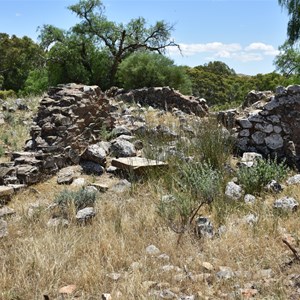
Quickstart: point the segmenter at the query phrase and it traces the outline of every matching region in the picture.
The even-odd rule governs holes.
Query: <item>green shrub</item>
[[[276,158],[274,161],[269,158],[265,160],[263,159],[258,160],[256,164],[252,167],[243,167],[239,170],[237,175],[239,182],[243,187],[246,193],[257,194],[261,193],[264,187],[273,180],[279,181],[283,179],[287,175],[288,169],[284,161],[279,163]]]
[[[81,190],[75,191],[71,191],[66,189],[62,191],[55,197],[54,202],[63,210],[70,208],[73,204],[77,211],[86,207],[93,206],[96,200],[96,193],[92,191],[90,191],[84,188],[79,189]]]
[[[169,224],[176,232],[181,233],[188,229],[201,207],[205,204],[210,204],[219,194],[221,189],[222,179],[221,173],[213,168],[210,164],[198,162],[183,163],[175,176],[174,174],[170,188],[170,192],[172,195],[167,200],[163,199],[160,202],[158,206],[158,211],[161,217],[166,220]]]
[[[48,73],[46,69],[35,69],[37,70],[30,71],[28,76],[25,82],[24,87],[21,94],[24,95],[40,95],[47,90],[48,86]]]
[[[138,52],[131,55],[120,64],[117,75],[119,83],[126,89],[161,86],[169,86],[178,90],[184,94],[191,94],[191,82],[183,67],[176,66],[173,61],[166,57],[156,53],[142,52]]]

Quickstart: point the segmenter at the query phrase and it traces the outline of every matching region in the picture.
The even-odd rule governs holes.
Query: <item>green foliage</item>
[[[287,42],[286,42],[281,46],[279,47],[280,53],[276,57],[274,62],[276,66],[278,71],[284,75],[286,79],[286,85],[298,83],[299,82],[300,66],[300,55],[299,46],[293,45]]]
[[[2,87],[4,80],[4,78],[1,74],[0,77],[0,89],[1,91]]]
[[[63,210],[68,208],[73,205],[77,211],[86,207],[93,206],[96,200],[96,193],[92,191],[90,191],[84,188],[79,189],[81,190],[75,191],[71,191],[66,189],[57,194],[54,200],[55,203]]]
[[[159,21],[148,27],[144,18],[133,19],[127,24],[118,24],[108,20],[104,13],[105,9],[103,3],[99,0],[81,0],[76,4],[69,6],[69,10],[76,14],[81,21],[68,31],[62,30],[51,25],[44,25],[40,30],[40,37],[41,44],[44,49],[49,49],[49,75],[50,83],[71,81],[98,84],[103,88],[107,88],[115,84],[115,77],[120,63],[131,54],[139,50],[148,50],[163,53],[168,46],[175,46],[176,44],[170,40],[170,34],[173,28],[164,21]]]
[[[188,163],[183,163],[178,171],[172,178],[172,182],[170,191],[173,195],[168,196],[167,199],[162,198],[158,206],[158,212],[160,216],[168,222],[172,229],[179,233],[182,233],[188,229],[201,207],[205,204],[210,204],[219,194],[222,181],[222,177],[220,173],[207,163],[193,161]]]
[[[216,61],[217,62],[211,62],[202,66],[198,66],[193,68],[189,68],[187,72],[192,82],[193,95],[203,98],[207,100],[208,105],[217,107],[217,109],[238,107],[243,102],[245,97],[249,91],[254,90],[261,91],[268,90],[272,90],[274,91],[277,86],[281,85],[285,86],[291,83],[291,79],[274,72],[266,74],[258,74],[254,76],[238,75],[224,63]]]
[[[35,69],[37,70],[30,71],[28,76],[25,82],[24,88],[22,92],[23,95],[40,95],[47,90],[48,86],[48,73],[46,69]]]
[[[16,98],[16,93],[12,90],[0,90],[0,99],[6,100],[8,98]]]
[[[299,40],[300,36],[300,4],[299,0],[278,0],[279,5],[287,10],[288,14],[290,18],[287,28],[288,40],[290,44],[294,44],[295,42]]]
[[[240,183],[243,187],[246,193],[253,194],[260,194],[263,190],[265,186],[273,180],[279,181],[283,179],[283,178],[287,176],[288,168],[285,164],[285,162],[277,162],[277,159],[273,160],[269,158],[266,160],[262,159],[258,160],[256,164],[252,167],[242,167],[238,172],[237,176]]]
[[[117,74],[120,84],[126,89],[130,89],[146,87],[165,86],[169,86],[179,90],[181,93],[190,94],[191,90],[191,83],[183,68],[175,66],[173,61],[160,54],[147,52],[142,51],[132,54],[121,63]]]
[[[29,38],[25,36],[21,38],[19,38],[14,35],[10,36],[4,33],[0,33],[0,72],[3,77],[2,88],[7,90],[11,89],[17,92],[22,89],[30,71],[34,70],[38,67],[42,66],[43,58],[43,50],[35,43]]]

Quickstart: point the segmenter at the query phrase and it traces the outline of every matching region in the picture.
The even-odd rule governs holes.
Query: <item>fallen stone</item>
[[[162,168],[167,168],[168,164],[163,162],[139,157],[125,157],[127,158],[123,158],[113,159],[111,163],[113,167],[114,166],[120,169],[128,171],[131,171],[136,174],[146,173],[147,171],[154,170],[158,170]]]
[[[131,183],[125,179],[121,180],[113,186],[112,186],[111,190],[115,192],[120,193],[124,192],[130,189],[131,187]]]
[[[86,184],[86,180],[83,178],[76,178],[72,183],[71,185],[73,186],[80,187],[84,187]]]
[[[196,231],[199,237],[205,237],[212,238],[214,235],[214,231],[213,226],[211,222],[208,218],[204,217],[199,217],[196,221]]]
[[[244,202],[248,204],[251,204],[255,203],[256,199],[256,197],[250,194],[246,194],[244,198]]]
[[[267,183],[266,190],[268,191],[278,193],[282,191],[283,189],[283,188],[276,180],[272,180],[268,185]]]
[[[252,225],[258,222],[258,216],[257,216],[253,214],[250,214],[248,215],[243,218],[243,222],[249,225]]]
[[[47,227],[51,228],[62,227],[67,227],[69,224],[68,220],[61,218],[51,218],[47,223]]]
[[[205,271],[213,271],[214,269],[214,267],[211,263],[207,262],[203,262],[202,261],[201,266]]]
[[[105,169],[98,163],[96,163],[92,161],[81,161],[80,164],[83,170],[86,174],[93,174],[98,175],[98,176],[103,174]]]
[[[288,211],[294,211],[298,208],[299,204],[293,197],[286,197],[288,196],[281,198],[276,200],[273,205],[274,208],[276,209],[280,209]]]
[[[95,210],[93,207],[86,207],[86,208],[79,210],[76,215],[76,220],[81,223],[84,223],[91,219],[96,215]]]
[[[287,182],[288,185],[293,185],[300,184],[300,174],[297,174],[293,176],[288,178],[286,182]]]
[[[91,183],[90,186],[92,186],[96,188],[97,190],[98,191],[103,193],[107,191],[109,188],[109,186],[105,184],[101,183]]]
[[[82,152],[81,159],[94,162],[99,164],[104,167],[105,167],[106,163],[106,151],[102,147],[97,144],[93,144],[95,145],[89,145],[83,153]]]
[[[58,173],[57,182],[59,184],[71,184],[75,178],[77,178],[80,174],[81,168],[77,166],[75,168],[72,166],[61,169]]]
[[[243,195],[243,191],[242,187],[241,187],[232,181],[228,183],[225,190],[225,195],[229,198],[233,200],[237,200],[241,199],[242,195]]]
[[[111,294],[107,293],[103,293],[101,296],[101,299],[104,300],[112,300],[112,298]]]
[[[251,167],[255,165],[257,161],[257,160],[262,159],[262,155],[254,152],[244,152],[241,160],[241,164],[247,167]]]
[[[66,285],[68,286],[61,287],[58,292],[60,293],[58,294],[64,294],[69,295],[73,294],[76,289],[76,285]]]
[[[150,245],[146,247],[146,253],[150,255],[158,255],[162,252],[154,245]]]
[[[132,134],[130,129],[125,126],[116,126],[112,131],[111,133],[113,135],[111,136],[118,137],[122,135],[126,135],[131,136]]]
[[[121,139],[117,139],[113,141],[110,149],[111,153],[112,156],[117,157],[131,157],[136,156],[136,151],[134,146],[131,142]]]
[[[235,275],[231,268],[229,267],[223,266],[221,266],[219,267],[220,271],[216,274],[219,279],[225,279],[225,280],[233,278]]]

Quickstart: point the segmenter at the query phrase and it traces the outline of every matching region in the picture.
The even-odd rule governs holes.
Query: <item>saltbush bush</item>
[[[243,187],[246,193],[253,194],[260,194],[266,185],[273,180],[279,181],[283,179],[287,175],[288,171],[288,167],[286,165],[284,161],[278,163],[277,159],[273,160],[269,159],[262,159],[258,160],[254,166],[250,167],[243,167],[239,170],[237,174],[239,182]]]

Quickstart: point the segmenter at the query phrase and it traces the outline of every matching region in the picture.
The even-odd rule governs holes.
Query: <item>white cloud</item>
[[[181,51],[182,56],[191,56],[199,54],[209,54],[210,60],[221,58],[232,59],[238,61],[244,62],[259,61],[263,60],[267,56],[274,56],[278,55],[279,51],[272,46],[261,42],[254,42],[250,44],[245,47],[238,43],[233,43],[227,44],[220,42],[211,42],[213,43],[197,44],[187,44],[183,43],[179,44]],[[169,47],[169,54],[172,56],[180,55],[180,51],[175,47]]]
[[[179,44],[181,51],[184,56],[189,56],[194,55],[199,53],[212,52],[221,53],[225,51],[228,53],[237,51],[241,50],[241,48],[240,44],[235,43],[229,44],[224,44],[220,42],[211,42],[213,43],[199,44],[185,44],[183,43]],[[179,54],[179,50],[174,47],[170,49],[170,53]]]
[[[22,14],[17,12],[15,15],[16,17],[20,17],[21,15]]]
[[[266,44],[259,42],[254,42],[256,43],[252,43],[246,47],[245,46],[245,51],[261,51],[266,55],[275,56],[279,54],[279,50],[277,50],[271,45]]]

